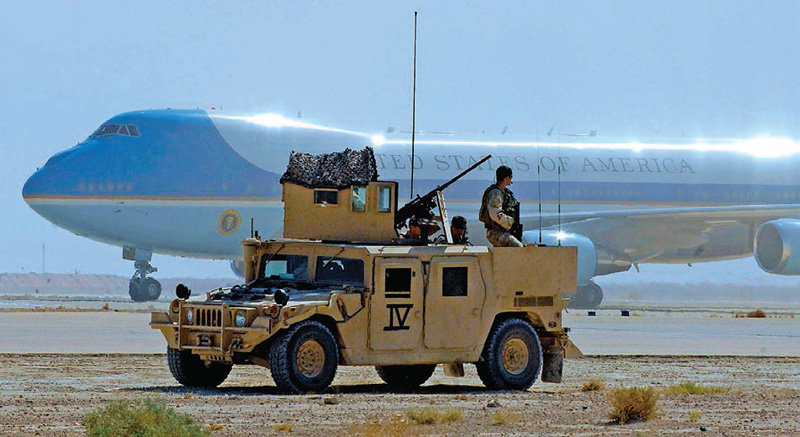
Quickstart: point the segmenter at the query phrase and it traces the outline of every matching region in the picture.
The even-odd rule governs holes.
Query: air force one
[[[201,110],[150,110],[119,114],[103,124],[82,143],[54,155],[26,181],[22,195],[31,208],[51,222],[80,236],[122,247],[123,257],[134,262],[135,272],[129,287],[133,300],[150,300],[159,297],[161,285],[149,275],[156,269],[150,264],[152,252],[189,257],[232,260],[232,268],[240,267],[240,240],[250,236],[251,219],[263,237],[281,236],[283,215],[280,180],[291,150],[318,153],[373,146],[381,179],[399,181],[401,196],[409,192],[411,165],[415,168],[414,194],[424,194],[490,153],[492,158],[446,190],[450,215],[466,216],[472,241],[485,245],[484,231],[477,217],[481,195],[500,165],[509,165],[514,171],[512,190],[523,205],[524,241],[579,246],[579,292],[573,297],[573,307],[592,308],[602,301],[602,290],[591,278],[625,271],[641,263],[696,263],[754,256],[762,270],[772,274],[799,275],[800,267],[800,146],[792,141],[772,138],[679,144],[516,142],[484,139],[454,141],[451,137],[419,135],[412,164],[409,138],[398,139],[333,128],[271,114],[236,116]]]

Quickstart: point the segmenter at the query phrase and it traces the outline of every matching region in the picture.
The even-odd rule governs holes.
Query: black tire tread
[[[512,318],[499,323],[490,333],[482,355],[482,360],[476,363],[477,372],[479,377],[486,387],[493,390],[527,390],[536,381],[542,368],[542,354],[541,345],[538,336],[532,326],[524,320],[516,318]],[[533,349],[536,354],[535,361],[536,367],[524,377],[518,377],[506,374],[499,360],[498,349],[502,349],[501,341],[507,334],[514,332],[521,334],[532,334],[534,342]]]
[[[436,368],[436,364],[423,364],[419,365],[397,365],[375,366],[377,372],[380,378],[387,384],[393,388],[399,390],[406,390],[418,387],[426,382],[432,375]]]
[[[276,339],[269,349],[269,356],[270,372],[275,383],[279,390],[297,394],[312,392],[320,393],[326,390],[334,378],[338,364],[338,346],[330,330],[320,322],[312,320],[308,320],[293,325]],[[296,339],[307,331],[321,335],[320,340],[328,345],[322,344],[323,348],[332,347],[331,356],[326,356],[325,364],[326,368],[320,376],[313,381],[303,381],[295,376],[294,367],[296,360],[289,355]]]
[[[174,349],[167,347],[167,358],[170,370],[174,378],[181,384],[188,387],[194,387],[213,388],[218,386],[228,377],[233,365],[214,362],[207,365],[198,356],[193,354],[190,351]]]

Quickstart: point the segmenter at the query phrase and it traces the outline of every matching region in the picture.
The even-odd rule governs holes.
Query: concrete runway
[[[572,328],[571,339],[587,355],[731,355],[800,356],[800,317],[786,314],[760,319],[734,318],[733,313],[660,312],[652,311],[632,312],[632,317],[621,317],[619,311],[598,311],[597,317],[588,317],[584,311],[565,315],[565,326]],[[0,353],[164,353],[166,343],[160,333],[149,328],[150,313],[108,312],[0,312]]]

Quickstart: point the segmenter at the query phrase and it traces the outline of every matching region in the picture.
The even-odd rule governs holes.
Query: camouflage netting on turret
[[[365,149],[358,151],[347,148],[342,152],[336,152],[318,155],[314,155],[307,153],[291,152],[288,166],[286,171],[280,179],[281,183],[290,182],[311,188],[328,188],[341,189],[353,185],[365,185],[370,182],[377,180],[378,176],[376,162],[372,147],[366,147]]]

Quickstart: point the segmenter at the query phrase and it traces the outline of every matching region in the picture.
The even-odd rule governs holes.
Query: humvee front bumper
[[[259,314],[259,308],[232,306],[227,304],[215,305],[188,303],[179,300],[177,308],[173,307],[167,312],[152,312],[150,327],[161,331],[168,343],[168,347],[179,350],[188,350],[209,360],[231,362],[234,354],[251,352],[254,347],[270,337],[270,317]]]

